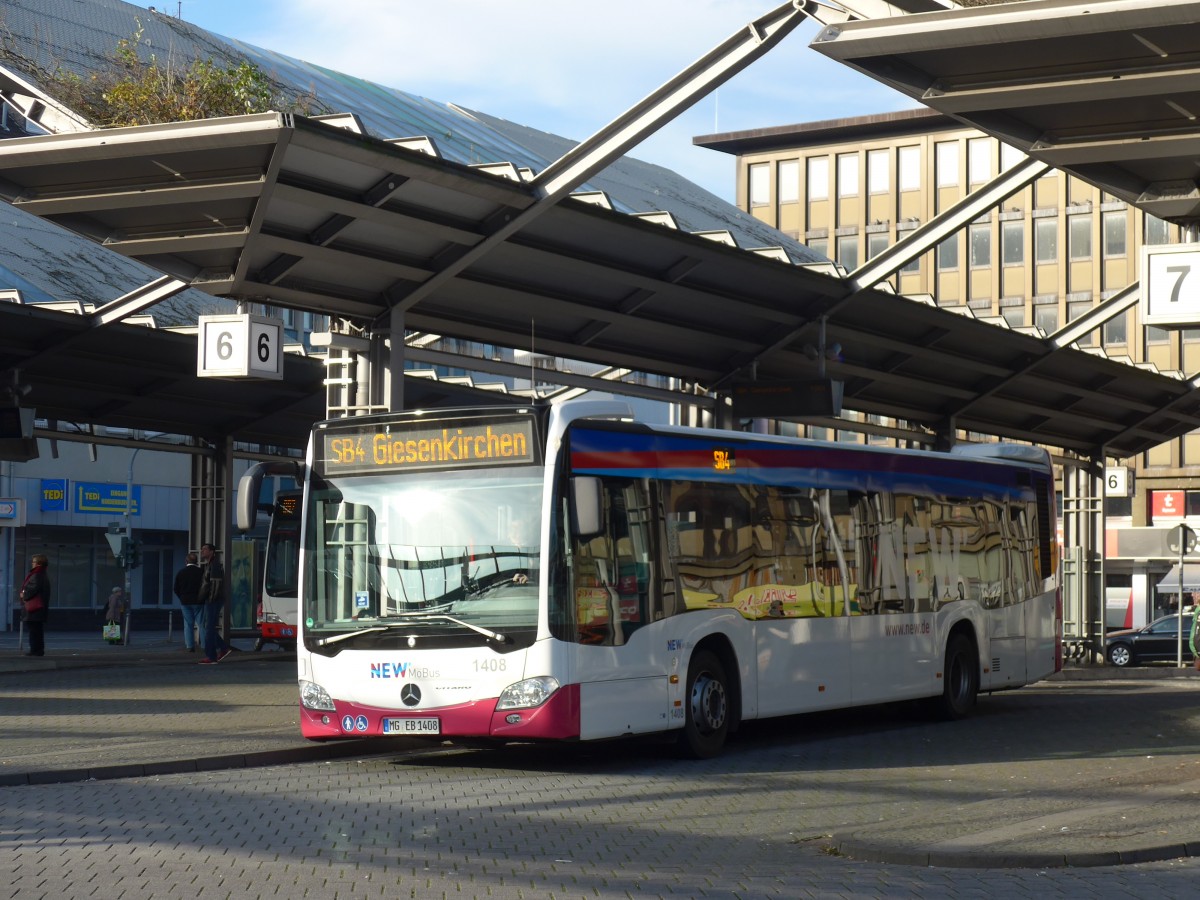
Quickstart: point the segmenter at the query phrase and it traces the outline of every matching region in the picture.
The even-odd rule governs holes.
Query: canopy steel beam
[[[398,303],[405,312],[534,220],[571,191],[661,126],[775,46],[807,16],[800,6],[808,0],[792,0],[753,22],[600,131],[582,142],[535,177],[531,183],[539,199],[521,211],[505,211],[504,221],[482,242],[460,254],[430,279],[411,289]],[[384,316],[379,316],[374,324],[385,326]]]
[[[555,370],[535,370],[536,376],[567,388],[576,388],[593,391],[601,391],[669,403],[686,403],[711,408],[716,406],[716,398],[683,393],[667,389],[621,381],[619,373],[638,371],[625,367],[617,367],[615,372],[590,376]],[[471,369],[497,375],[526,379],[530,378],[530,366],[511,362],[479,358],[471,360]],[[463,361],[460,355],[431,349],[407,345],[406,353],[408,360],[442,366],[461,367]]]
[[[905,237],[848,275],[846,280],[855,292],[874,287],[895,273],[912,259],[933,248],[941,241],[1028,185],[1049,170],[1049,165],[1041,160],[1026,158],[994,179],[982,188],[969,194],[960,201],[928,222],[909,233]]]

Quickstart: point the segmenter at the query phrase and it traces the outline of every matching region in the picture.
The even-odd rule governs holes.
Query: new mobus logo
[[[370,679],[434,678],[438,677],[439,671],[416,666],[407,662],[388,662],[370,663]]]

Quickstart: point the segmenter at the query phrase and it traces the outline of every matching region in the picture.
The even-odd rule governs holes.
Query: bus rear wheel
[[[955,634],[948,640],[943,676],[943,694],[934,700],[934,712],[940,718],[948,720],[962,719],[968,715],[976,704],[979,687],[979,667],[977,653],[971,640],[963,634]]]
[[[725,669],[719,657],[710,651],[702,650],[693,655],[689,664],[685,698],[686,712],[685,724],[678,738],[678,746],[683,755],[696,759],[711,758],[720,753],[725,743],[729,728],[730,707]]]

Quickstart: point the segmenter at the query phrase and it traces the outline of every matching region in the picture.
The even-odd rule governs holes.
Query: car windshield
[[[305,539],[306,596],[305,603],[306,628],[314,631],[382,626],[388,623],[438,623],[439,627],[454,627],[457,621],[498,630],[537,626],[537,575],[540,567],[539,531],[544,471],[537,465],[495,470],[443,471],[397,475],[359,475],[323,480],[315,477],[309,499],[310,522]]]

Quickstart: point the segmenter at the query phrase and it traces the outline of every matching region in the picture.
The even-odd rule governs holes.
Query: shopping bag
[[[121,629],[119,624],[115,623],[106,623],[103,628],[103,638],[108,641],[115,642],[120,640],[121,636]]]

